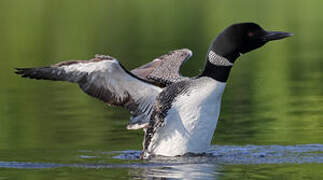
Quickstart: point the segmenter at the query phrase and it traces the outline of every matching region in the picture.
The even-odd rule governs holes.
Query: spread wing
[[[28,68],[16,68],[16,73],[21,75],[23,77],[34,79],[40,79],[60,81],[66,81],[76,83],[78,83],[80,88],[89,95],[99,99],[111,105],[120,106],[124,107],[129,110],[132,115],[128,129],[136,129],[144,127],[145,124],[149,122],[149,119],[152,112],[152,107],[154,103],[156,96],[161,92],[161,88],[153,85],[133,75],[123,68],[115,58],[109,56],[97,55],[94,59],[88,60],[65,61],[48,67]]]
[[[160,87],[165,87],[175,82],[176,82],[188,79],[187,77],[183,77],[180,73],[180,69],[184,62],[189,59],[192,55],[192,51],[188,49],[180,49],[178,50],[170,51],[168,54],[160,56],[149,63],[134,69],[131,72],[137,76],[150,82]]]

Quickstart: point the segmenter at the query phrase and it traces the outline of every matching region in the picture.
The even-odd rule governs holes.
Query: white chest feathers
[[[171,108],[168,111],[165,120],[165,125],[159,128],[153,138],[148,150],[153,154],[168,156],[182,155],[189,152],[196,153],[202,153],[208,150],[215,130],[220,111],[221,101],[222,96],[226,83],[219,82],[208,78],[200,78],[195,85],[188,89],[185,94],[182,94],[175,98]]]

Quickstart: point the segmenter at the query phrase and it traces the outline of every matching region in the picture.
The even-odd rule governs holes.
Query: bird
[[[85,93],[110,105],[125,107],[131,114],[127,129],[131,130],[140,129],[144,130],[143,147],[141,155],[142,160],[155,156],[179,156],[189,154],[203,154],[210,148],[213,135],[215,131],[220,112],[222,98],[230,72],[237,59],[244,54],[261,47],[270,41],[284,39],[294,34],[287,32],[265,30],[259,25],[252,22],[244,22],[230,25],[217,35],[207,51],[205,67],[202,73],[194,77],[186,77],[180,74],[181,67],[192,55],[192,51],[186,48],[174,50],[153,60],[149,63],[136,68],[130,71],[123,67],[116,58],[106,55],[97,55],[91,60],[71,60],[44,67],[22,68],[16,68],[15,73],[25,78],[72,82],[77,84]]]

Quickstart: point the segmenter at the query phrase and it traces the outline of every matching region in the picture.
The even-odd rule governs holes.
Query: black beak
[[[294,35],[294,34],[286,32],[270,31],[264,31],[266,32],[262,38],[262,40],[266,42],[274,40],[277,40],[289,37]]]

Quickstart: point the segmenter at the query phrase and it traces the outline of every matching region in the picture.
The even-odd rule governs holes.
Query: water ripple
[[[220,145],[213,146],[211,150],[206,153],[208,154],[197,156],[192,156],[190,155],[178,157],[167,157],[157,156],[143,162],[138,163],[118,164],[72,164],[52,163],[30,162],[0,161],[0,168],[20,168],[25,169],[34,168],[38,169],[43,168],[77,167],[84,168],[143,168],[166,167],[175,167],[180,165],[195,164],[208,164],[212,165],[221,164],[278,164],[295,163],[299,164],[308,163],[323,163],[323,144],[306,144],[304,145],[292,145],[288,146],[274,145],[262,145],[264,146],[257,145],[235,146],[218,146]],[[113,158],[121,160],[139,160],[140,151],[129,151],[101,152],[102,155],[107,154],[114,155]],[[88,154],[85,158],[84,155],[80,155],[80,159],[96,157]]]

